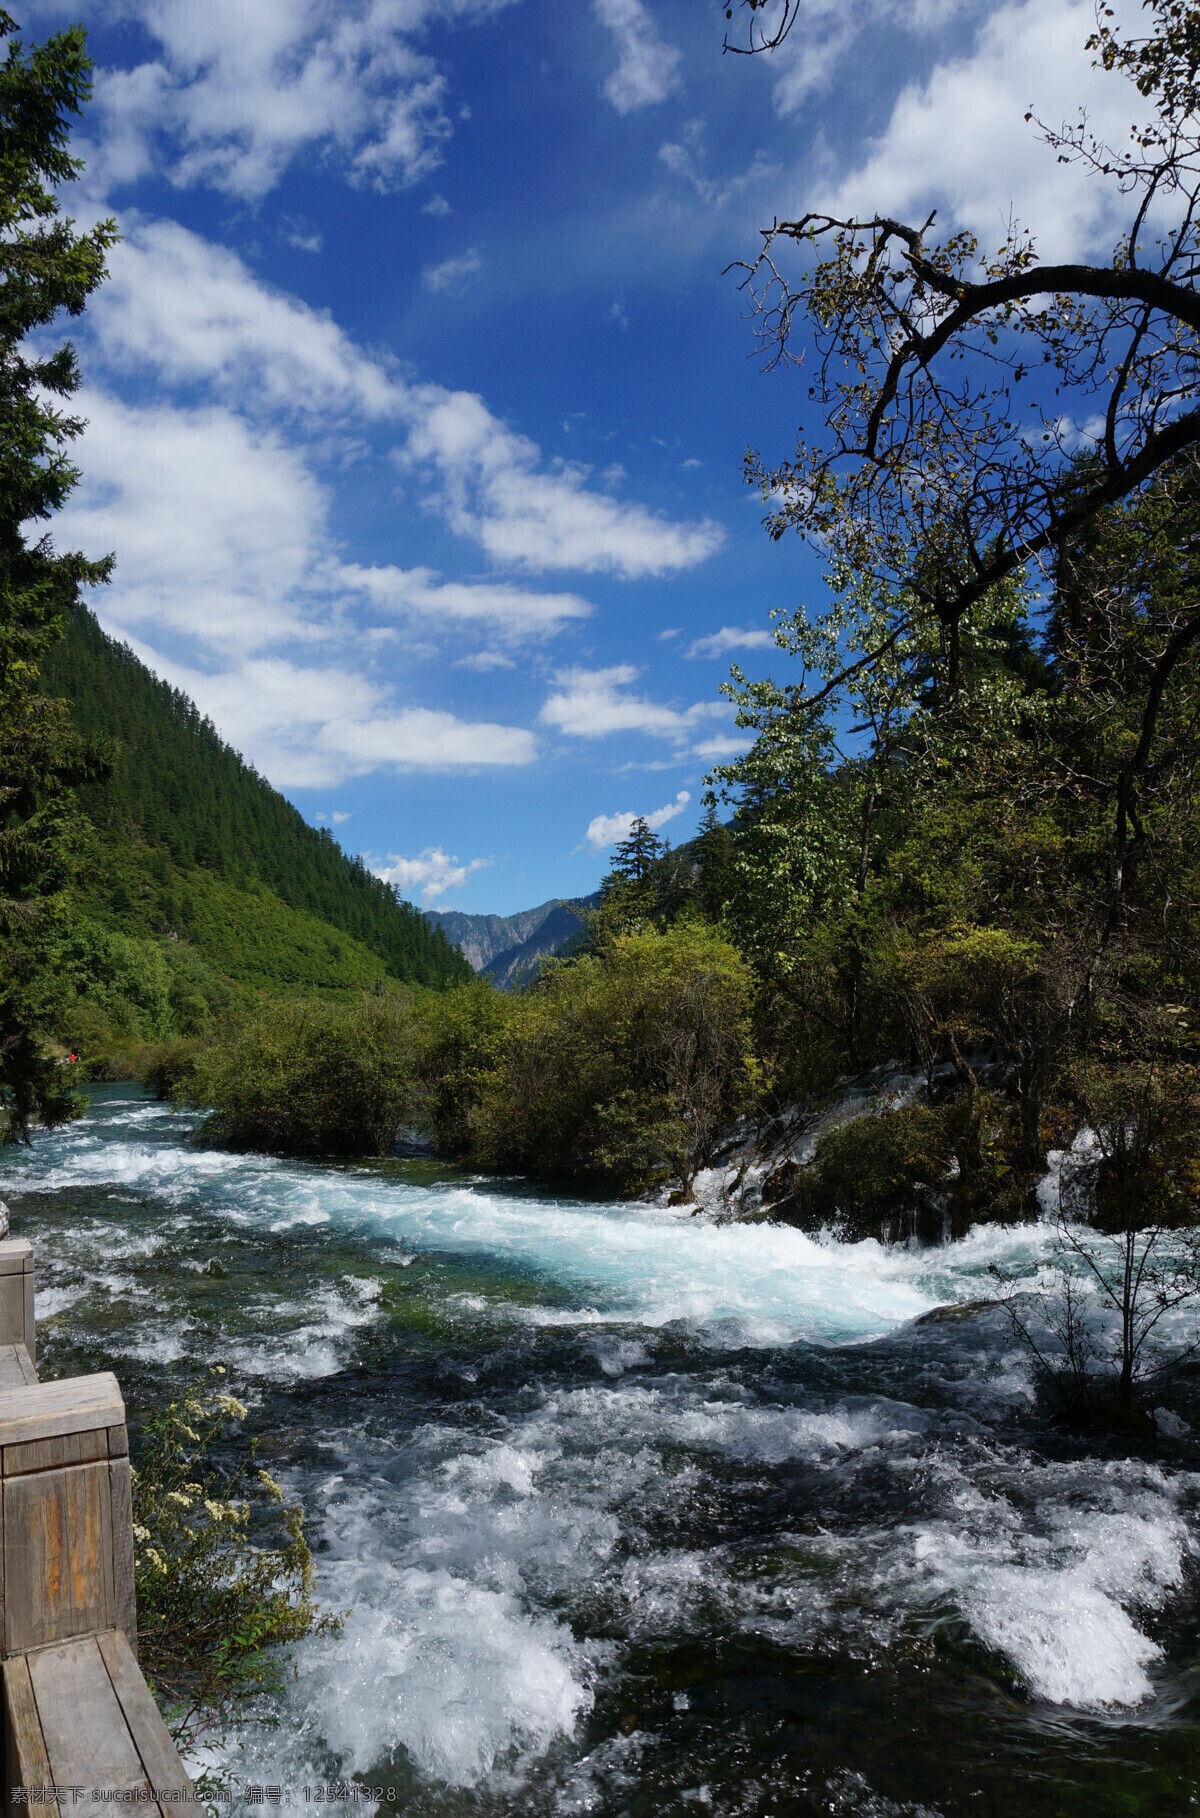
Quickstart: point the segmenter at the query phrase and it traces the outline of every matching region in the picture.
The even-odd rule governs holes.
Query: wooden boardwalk
[[[108,1373],[41,1384],[35,1369],[34,1256],[27,1241],[0,1241],[0,1647],[4,1764],[3,1811],[24,1814],[29,1806],[118,1803],[162,1815],[201,1809],[138,1665],[129,1448],[123,1397],[115,1377]]]

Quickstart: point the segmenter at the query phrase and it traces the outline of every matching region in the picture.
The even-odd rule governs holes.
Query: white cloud
[[[512,657],[502,652],[492,649],[485,649],[456,659],[455,666],[481,673],[490,673],[500,669],[514,669],[516,665]]]
[[[597,850],[607,850],[619,841],[628,838],[636,816],[634,811],[595,816],[589,824],[586,834],[587,841]],[[643,817],[654,832],[683,813],[691,799],[688,791],[680,790],[673,802]]]
[[[977,233],[985,250],[1000,246],[1010,210],[1038,235],[1043,255],[1068,259],[1087,253],[1108,235],[1118,199],[1115,188],[1060,163],[1023,118],[1030,107],[1053,126],[1087,108],[1090,126],[1115,144],[1127,141],[1133,90],[1125,80],[1094,70],[1084,43],[1095,22],[1092,0],[1013,0],[985,14],[970,54],[939,64],[925,81],[908,85],[896,100],[888,125],[856,169],[841,180],[829,201],[836,212],[862,210],[906,218],[940,205],[940,228],[965,227]]]
[[[87,327],[109,367],[143,376],[148,370],[170,387],[212,386],[244,409],[340,419],[347,413],[372,421],[399,421],[409,400],[405,384],[378,359],[365,355],[329,316],[260,282],[236,255],[172,221],[145,221],[135,215],[122,222],[124,239],[110,257],[111,276],[88,307]]]
[[[536,754],[535,736],[524,728],[462,721],[452,713],[395,705],[390,687],[328,659],[356,639],[347,606],[392,588],[394,606],[444,622],[474,618],[513,637],[526,625],[543,633],[589,608],[573,596],[550,596],[539,620],[539,596],[499,584],[476,591],[467,583],[439,583],[429,571],[368,570],[341,563],[327,527],[329,496],[294,450],[273,429],[252,426],[224,407],[130,406],[93,391],[80,400],[89,422],[81,447],[82,480],[55,526],[60,545],[119,552],[116,578],[95,600],[106,626],[141,649],[164,638],[196,653],[189,665],[147,649],[150,665],[191,694],[229,740],[280,786],[323,786],[376,769],[454,770],[528,764]]]
[[[606,736],[617,731],[633,731],[677,737],[687,728],[686,718],[676,710],[625,692],[636,679],[638,671],[633,665],[618,665],[595,671],[577,668],[560,671],[556,678],[557,689],[548,696],[539,716],[543,722],[573,736],[587,738]]]
[[[775,640],[770,630],[724,626],[718,630],[694,640],[685,653],[688,658],[719,658],[737,649],[762,649],[774,647]]]
[[[627,579],[666,574],[695,566],[722,546],[726,533],[715,521],[675,523],[637,503],[619,502],[587,488],[587,469],[563,464],[547,472],[537,445],[501,424],[478,395],[427,386],[413,389],[413,425],[403,459],[432,473],[440,484],[438,503],[456,534],[477,540],[496,563],[536,572],[549,568],[608,573]]]
[[[366,595],[378,609],[418,616],[439,623],[481,624],[515,638],[552,636],[567,623],[588,617],[594,610],[589,602],[571,593],[540,593],[503,582],[444,582],[431,570],[422,567],[407,571],[394,567],[367,567],[344,563],[337,572],[345,585]]]
[[[536,757],[536,739],[527,729],[492,723],[465,721],[446,711],[393,706],[389,686],[334,664],[299,664],[281,657],[252,658],[213,672],[178,662],[134,636],[127,637],[135,651],[154,672],[189,695],[228,741],[280,788],[333,788],[351,777],[377,772],[459,772],[525,766]],[[99,600],[100,618],[114,634],[127,636],[124,626],[111,620]]]
[[[153,625],[212,651],[249,654],[285,640],[323,641],[331,634],[327,602],[315,584],[328,566],[327,493],[308,468],[304,456],[272,428],[255,427],[224,407],[132,406],[91,390],[79,400],[89,424],[79,445],[82,479],[57,521],[56,540],[95,554],[117,550],[117,578],[101,596],[106,616],[130,632]]]
[[[352,818],[352,813],[348,811],[339,811],[335,810],[331,814],[330,818],[333,824],[340,826]]]
[[[419,39],[424,25],[496,12],[509,0],[372,0],[202,0],[109,0],[108,13],[118,19],[135,18],[156,43],[156,55],[131,73],[102,72],[97,87],[102,175],[112,184],[158,166],[178,185],[205,184],[247,201],[259,200],[277,184],[289,164],[302,155],[320,155],[340,165],[350,179],[385,190],[414,183],[441,163],[442,147],[452,131],[446,78]]]
[[[466,287],[466,281],[481,270],[483,261],[477,248],[471,248],[465,254],[450,258],[437,265],[427,265],[422,270],[422,281],[428,290],[440,294],[461,295]]]
[[[555,688],[541,708],[540,721],[568,735],[583,738],[604,737],[617,732],[635,732],[687,742],[705,720],[728,717],[734,710],[727,702],[699,702],[682,711],[628,691],[639,673],[633,665],[623,664],[597,670],[576,667],[560,671],[555,677]]]
[[[304,251],[316,255],[323,250],[323,234],[297,217],[284,217],[281,223],[281,237],[284,243],[296,250]]]
[[[435,193],[423,204],[422,213],[435,218],[443,218],[451,213],[451,205],[443,195]]]
[[[486,722],[467,722],[446,711],[421,708],[407,708],[365,719],[331,720],[323,726],[317,740],[318,747],[357,775],[381,769],[448,771],[519,767],[531,763],[536,755],[536,739],[527,729]]]
[[[693,748],[692,755],[699,759],[712,762],[721,762],[739,755],[745,751],[752,741],[750,733],[740,734],[720,735],[698,742]]]
[[[660,38],[652,15],[642,0],[594,0],[597,17],[616,39],[619,53],[618,67],[604,82],[604,94],[618,113],[623,115],[662,101],[679,87],[681,52]]]
[[[721,209],[731,200],[753,190],[761,192],[767,181],[778,177],[779,166],[759,151],[732,174],[720,179],[704,174],[703,121],[693,121],[688,130],[689,144],[668,141],[659,148],[659,160],[675,176],[690,185],[707,210]]]
[[[837,69],[863,39],[878,34],[881,27],[901,28],[915,35],[944,31],[954,18],[975,6],[975,0],[857,0],[850,6],[843,0],[800,0],[799,15],[786,41],[774,55],[778,76],[775,85],[775,102],[780,113],[787,115],[802,106],[813,94],[829,90]]]
[[[457,533],[481,544],[494,563],[533,572],[553,568],[612,573],[629,579],[690,569],[722,545],[725,530],[712,520],[676,523],[635,502],[621,502],[589,489],[587,469],[562,465],[548,471],[537,445],[501,424],[478,395],[427,384],[411,387],[382,358],[366,355],[329,316],[260,283],[238,257],[172,222],[147,223],[134,216],[113,259],[113,275],[89,311],[89,328],[105,361],[118,371],[151,372],[170,387],[209,386],[246,414],[316,420],[342,436],[357,424],[393,424],[410,432],[400,460],[431,478],[435,501]]]
[[[492,859],[474,858],[464,864],[438,846],[426,848],[413,859],[390,853],[388,865],[375,867],[375,874],[407,898],[418,892],[424,905],[431,905],[450,891],[460,889],[471,875],[491,865]]]

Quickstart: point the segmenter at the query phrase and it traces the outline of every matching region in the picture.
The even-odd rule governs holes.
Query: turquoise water
[[[278,1728],[250,1727],[226,1751],[237,1781],[303,1789],[350,1778],[393,1791],[383,1808],[414,1813],[1164,1813],[1191,1810],[1197,1799],[1197,1554],[1200,1477],[1190,1432],[1142,1453],[1077,1451],[1039,1414],[1028,1363],[989,1297],[992,1260],[1035,1280],[1049,1241],[1043,1228],[978,1230],[960,1244],[926,1252],[814,1241],[783,1227],[718,1225],[680,1212],[568,1200],[407,1164],[301,1166],[198,1148],[190,1121],[126,1088],[102,1088],[83,1122],[4,1162],[0,1190],[37,1249],[42,1374],[114,1367],[135,1411],[196,1365],[223,1361],[272,1469],[307,1508],[324,1602],[349,1613],[341,1637],[302,1650]]]

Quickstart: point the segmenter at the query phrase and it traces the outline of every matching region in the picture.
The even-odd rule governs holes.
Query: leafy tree
[[[777,466],[751,455],[747,471],[771,505],[768,525],[775,538],[796,527],[852,572],[875,579],[891,598],[876,644],[849,659],[862,667],[888,659],[914,628],[932,624],[947,644],[949,685],[956,686],[963,626],[999,583],[1047,557],[1109,505],[1134,496],[1200,440],[1200,55],[1200,9],[1193,0],[1145,0],[1148,30],[1127,33],[1103,4],[1089,44],[1102,68],[1128,77],[1142,121],[1125,147],[1097,140],[1086,119],[1040,132],[1053,154],[1116,186],[1127,218],[1110,258],[1095,263],[1043,260],[1029,235],[1014,223],[996,255],[984,255],[971,234],[937,235],[933,213],[922,222],[809,213],[766,229],[763,250],[746,275],[770,360],[804,358],[826,433]],[[749,0],[751,50],[771,49],[785,37],[801,10],[795,0]],[[1100,421],[1086,468],[1074,458],[1085,424]],[[1190,642],[1200,637],[1200,610],[1192,609],[1177,634]],[[792,346],[803,326],[809,345],[797,356]],[[797,270],[788,263],[790,247],[803,254]]]
[[[74,1104],[43,1044],[55,1017],[54,961],[60,932],[62,897],[72,866],[71,789],[100,768],[100,752],[70,728],[66,703],[46,698],[37,687],[39,664],[62,632],[83,584],[106,580],[111,563],[56,552],[48,536],[27,529],[47,521],[66,499],[78,475],[68,452],[83,423],[61,410],[81,381],[72,345],[51,350],[29,338],[65,313],[77,316],[105,274],[105,256],[117,237],[111,220],[81,234],[60,213],[57,190],[82,169],[66,148],[71,127],[91,93],[91,69],[82,28],[72,27],[31,48],[20,44],[12,17],[0,10],[0,42],[7,45],[0,71],[0,1143],[24,1137],[34,1116],[51,1125],[70,1115]]]
[[[480,1163],[561,1178],[600,1180],[628,1193],[675,1175],[689,1199],[696,1171],[709,1164],[730,1121],[751,1102],[759,1077],[752,1041],[754,981],[746,962],[729,943],[699,921],[683,919],[664,932],[647,929],[613,935],[598,951],[546,967],[535,990],[523,998],[493,1070],[483,1079],[473,1125],[473,1155]]]
[[[410,1102],[412,1037],[406,996],[373,993],[350,1005],[326,1001],[283,1001],[266,1005],[232,1037],[198,1053],[177,1082],[177,1093],[211,1108],[210,1131],[235,1146],[293,1155],[376,1155],[389,1153]]]

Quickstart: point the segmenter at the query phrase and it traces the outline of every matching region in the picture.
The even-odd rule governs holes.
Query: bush
[[[291,1155],[377,1156],[391,1150],[410,1103],[413,1046],[409,999],[398,992],[366,995],[353,1003],[284,1001],[266,1005],[222,1045],[201,1050],[179,1085],[180,1095],[211,1108],[207,1134],[239,1147]]]
[[[598,1180],[627,1193],[677,1175],[689,1197],[695,1173],[710,1162],[721,1134],[747,1102],[758,1075],[750,1039],[754,991],[750,969],[737,951],[706,924],[683,920],[665,932],[644,931],[616,936],[595,953],[545,967],[536,989],[520,1001],[497,1065],[481,1084],[478,1107],[471,1119],[474,1159],[484,1166],[518,1168],[550,1177]]]
[[[299,1507],[285,1507],[279,1486],[255,1464],[255,1441],[243,1447],[240,1463],[225,1471],[213,1464],[212,1449],[246,1413],[242,1406],[219,1386],[220,1368],[149,1418],[139,1432],[132,1482],[140,1662],[163,1704],[177,1745],[188,1750],[206,1733],[224,1730],[248,1700],[278,1691],[282,1682],[279,1646],[338,1630],[338,1618],[319,1612],[313,1599],[314,1572]]]
[[[137,1076],[140,1082],[152,1091],[159,1100],[183,1101],[195,1096],[194,1078],[201,1050],[197,1040],[180,1036],[145,1048],[137,1055]]]
[[[994,1093],[960,1091],[942,1105],[917,1104],[876,1114],[860,1115],[820,1137],[810,1164],[780,1173],[777,1195],[764,1188],[764,1200],[774,1200],[774,1215],[813,1231],[832,1224],[851,1242],[870,1237],[886,1241],[916,1236],[927,1242],[962,1234],[977,1220],[1007,1221],[1022,1215],[1032,1177],[1018,1165],[1019,1116]]]
[[[810,1230],[836,1224],[850,1240],[899,1234],[898,1211],[918,1212],[919,1189],[940,1182],[949,1172],[953,1156],[945,1108],[919,1105],[855,1118],[820,1137],[812,1161],[798,1171],[792,1193],[776,1206],[776,1215]],[[913,1221],[922,1228],[932,1221],[917,1217]]]
[[[522,1000],[498,990],[487,979],[479,978],[456,989],[423,998],[414,1011],[414,1122],[444,1152],[461,1157],[471,1151],[472,1119],[478,1107],[483,1081],[500,1062],[510,1030],[522,1012]]]

